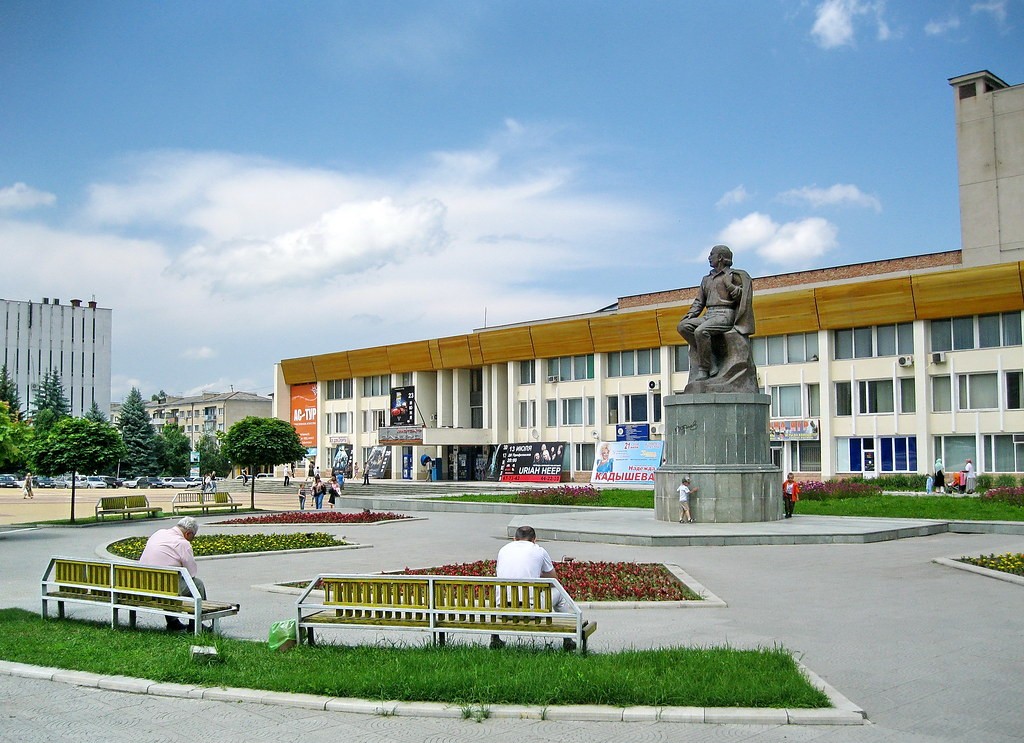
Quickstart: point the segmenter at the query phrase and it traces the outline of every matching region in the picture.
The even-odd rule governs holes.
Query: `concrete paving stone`
[[[55,682],[74,684],[79,686],[100,687],[100,681],[103,677],[98,674],[79,671],[67,670],[57,670],[50,679]]]
[[[705,708],[701,707],[666,707],[661,709],[659,719],[661,722],[684,723],[705,723]]]
[[[150,680],[114,675],[116,676],[105,676],[101,677],[98,684],[100,688],[117,691],[142,694],[146,694],[149,688],[154,682]]]
[[[795,725],[864,725],[867,721],[863,714],[851,710],[829,709],[787,709],[788,723]]]
[[[545,719],[552,720],[610,721],[622,721],[623,708],[600,705],[556,705],[547,708]]]
[[[465,715],[461,706],[430,702],[407,702],[396,702],[390,709],[392,714],[399,717],[423,717],[449,719],[462,719]],[[479,708],[471,707],[471,711]]]
[[[324,710],[331,697],[326,696],[300,693],[262,691],[259,701],[264,704],[285,706],[308,709]]]
[[[259,690],[228,687],[226,688],[204,688],[201,699],[208,700],[237,702],[256,703],[261,703],[261,698],[266,692]]]
[[[344,712],[365,715],[381,715],[390,714],[396,702],[384,702],[352,698],[331,698],[326,702],[325,707],[326,711]]]
[[[491,719],[524,719],[544,720],[548,708],[542,707],[519,705],[509,705],[497,704],[495,705],[488,705],[487,710]]]
[[[704,711],[704,722],[714,724],[744,724],[763,725],[788,724],[789,719],[785,709],[762,709],[707,707]]]
[[[622,720],[625,722],[656,722],[659,720],[661,713],[664,708],[655,706],[633,706],[622,709]]]
[[[148,694],[156,696],[176,698],[187,698],[202,699],[203,688],[192,685],[160,682],[154,682],[149,687]]]

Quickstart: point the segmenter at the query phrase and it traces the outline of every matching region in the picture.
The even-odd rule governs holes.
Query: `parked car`
[[[191,482],[186,477],[170,477],[168,478],[164,478],[164,487],[174,489],[187,489],[196,487],[196,484]]]
[[[47,476],[33,476],[33,488],[53,488],[57,487],[54,479]]]
[[[90,476],[86,478],[85,487],[92,488],[101,488],[106,489],[108,485],[104,478],[100,476]]]
[[[131,489],[164,488],[163,480],[159,478],[151,476],[141,476],[143,477],[131,478],[123,481],[124,486]]]
[[[123,484],[123,480],[116,478],[112,476],[99,476],[106,483],[108,488],[118,488]]]
[[[11,488],[18,488],[18,480],[15,475],[9,474],[2,474],[0,477],[0,487]]]

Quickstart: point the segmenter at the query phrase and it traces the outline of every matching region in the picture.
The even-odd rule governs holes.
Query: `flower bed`
[[[824,500],[840,498],[852,498],[874,496],[882,494],[882,489],[877,485],[855,480],[831,480],[826,482],[810,481],[800,484],[800,498],[810,500]]]
[[[1013,505],[1024,506],[1024,488],[1018,487],[996,487],[988,490],[979,497],[985,500],[1008,503]]]
[[[343,546],[349,544],[326,533],[302,533],[298,534],[205,535],[197,535],[192,541],[193,553],[198,557],[203,556],[332,547]],[[123,558],[136,560],[140,558],[148,537],[133,537],[116,541],[107,547],[108,551]]]
[[[330,524],[334,523],[349,524],[360,524],[413,518],[407,515],[390,512],[374,512],[367,510],[355,513],[344,513],[336,511],[310,510],[312,511],[291,511],[282,513],[235,518],[216,523],[223,525],[272,525],[295,524]]]
[[[516,497],[516,502],[527,504],[562,505],[594,505],[600,500],[601,494],[597,489],[589,485],[578,486],[574,485],[563,485],[558,487],[519,491]]]
[[[594,562],[567,560],[554,563],[559,581],[573,599],[577,601],[668,601],[701,600],[698,596],[678,580],[664,565],[647,563],[617,562]],[[406,568],[402,574],[428,574],[458,576],[495,576],[496,560],[482,560],[470,563],[450,564],[432,568],[414,570]]]
[[[1020,553],[1006,553],[1001,555],[991,554],[986,556],[970,557],[964,557],[958,558],[960,562],[1024,577],[1024,554]]]

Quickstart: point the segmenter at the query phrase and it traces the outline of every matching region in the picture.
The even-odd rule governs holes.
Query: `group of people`
[[[947,492],[974,493],[976,485],[976,473],[972,460],[968,457],[962,470],[958,472],[948,473],[944,472],[944,465],[941,457],[937,457],[934,466],[934,473],[931,478],[931,483],[926,485],[927,492],[945,493]]]
[[[691,486],[691,481],[689,477],[684,477],[677,489],[679,501],[679,523],[693,523],[689,502],[690,495],[697,492],[698,488]],[[789,473],[782,486],[782,491],[784,507],[784,517],[789,519],[793,516],[795,502],[799,500],[800,486],[794,477],[793,473]]]

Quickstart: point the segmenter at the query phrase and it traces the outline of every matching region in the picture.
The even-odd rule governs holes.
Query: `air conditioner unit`
[[[547,378],[547,382],[550,383],[557,383],[561,381],[560,377],[556,375],[552,375],[554,376],[548,376]]]
[[[911,355],[902,355],[898,357],[898,365],[901,367],[910,367],[914,365],[914,357]]]
[[[945,363],[946,359],[945,352],[934,352],[930,354],[930,360],[932,364],[941,364]]]
[[[659,427],[657,426],[652,425],[650,429],[650,434],[652,435],[656,435],[660,434],[661,431]]]
[[[660,391],[661,387],[661,380],[651,380],[648,384],[649,390],[654,391]]]

